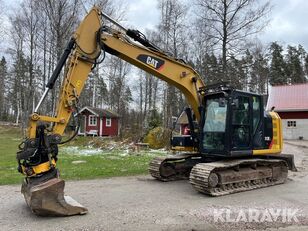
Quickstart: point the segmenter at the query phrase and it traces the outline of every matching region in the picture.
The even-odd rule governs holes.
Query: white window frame
[[[91,126],[97,126],[97,116],[93,115],[89,115],[88,121],[88,125]],[[94,122],[90,119],[94,118],[95,119]]]
[[[106,127],[111,127],[112,125],[112,119],[111,118],[107,118],[106,116]]]

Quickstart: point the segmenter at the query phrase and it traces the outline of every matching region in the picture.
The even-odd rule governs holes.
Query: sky
[[[156,24],[158,24],[159,18],[159,12],[157,8],[157,4],[158,5],[156,0],[129,0],[131,1],[126,1],[128,5],[127,14],[126,12],[127,23],[139,29],[144,31],[147,29],[154,29]]]
[[[308,28],[307,24],[308,0],[270,0],[270,4],[273,6],[270,18],[270,25],[257,37],[266,44],[276,41],[285,46],[288,45],[295,45],[302,44],[308,52]],[[129,0],[128,5],[127,20],[130,24],[143,31],[147,28],[151,29],[155,27],[159,20],[159,12],[157,9],[157,1],[153,0]]]
[[[307,22],[308,2],[307,0],[269,0],[273,8],[270,16],[271,20],[270,25],[257,37],[266,44],[277,40],[281,45],[295,45],[302,44],[307,51],[308,49],[308,27],[306,26]],[[154,29],[159,20],[159,12],[157,8],[157,0],[121,0],[127,6],[126,17],[125,15],[126,20],[124,24],[138,29],[143,32],[147,29]],[[9,8],[17,3],[21,2],[21,0],[3,0],[8,9]],[[259,0],[262,2],[266,0]]]
[[[296,45],[300,44],[304,46],[307,51],[308,49],[308,18],[307,14],[308,10],[308,0],[270,0],[270,4],[273,6],[270,18],[270,23],[266,29],[257,37],[266,44],[276,41],[285,46],[288,45]],[[159,20],[159,13],[157,9],[157,1],[151,0],[132,0],[128,2],[128,6],[127,21],[138,28],[144,30],[147,28],[151,29],[155,27]]]
[[[296,45],[300,44],[304,46],[307,51],[308,49],[308,28],[307,24],[308,0],[270,0],[273,7],[271,18],[271,22],[264,32],[260,36],[261,41],[269,43],[267,42],[277,41],[284,45],[293,44],[291,45]]]

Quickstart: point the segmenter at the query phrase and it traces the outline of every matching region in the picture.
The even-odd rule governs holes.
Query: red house
[[[80,112],[83,116],[82,117],[81,125],[78,134],[80,135],[107,136],[117,136],[119,133],[119,115],[109,110],[105,109],[90,107],[89,108],[88,106],[81,109]]]
[[[179,131],[180,135],[188,135],[189,137],[190,133],[189,124],[186,112],[184,111],[182,111],[182,112],[178,118],[174,117],[172,117],[176,119],[173,121],[177,123],[176,126],[179,126]]]
[[[274,86],[270,89],[270,91],[266,110],[271,110],[272,107],[274,107],[274,111],[276,111],[282,119],[283,133],[285,139],[303,139],[308,140],[308,84],[296,84],[292,85]]]
[[[181,125],[180,126],[180,135],[188,135],[188,130],[189,126],[188,123],[188,119],[185,111],[183,111],[180,115],[177,120],[177,124]]]

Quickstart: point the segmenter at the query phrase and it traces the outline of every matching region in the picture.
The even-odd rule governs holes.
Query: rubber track
[[[194,166],[190,174],[190,182],[195,189],[200,192],[212,196],[221,196],[234,193],[246,191],[270,186],[284,183],[287,177],[287,169],[285,161],[274,159],[270,160],[256,159],[248,159],[244,160],[221,161],[208,163],[201,163]],[[255,180],[250,180],[242,182],[237,183],[233,183],[217,186],[211,189],[208,185],[209,176],[213,171],[218,172],[220,170],[224,170],[229,168],[233,168],[241,164],[254,164],[257,163],[263,165],[275,165],[279,164],[286,167],[286,172],[282,172],[280,179],[271,179],[267,178]]]

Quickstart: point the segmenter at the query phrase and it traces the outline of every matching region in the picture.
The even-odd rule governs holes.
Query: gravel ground
[[[127,177],[82,181],[66,181],[66,193],[87,207],[89,211],[88,215],[59,218],[47,218],[34,216],[28,208],[20,192],[20,185],[6,186],[0,186],[0,230],[61,230],[65,231],[72,230],[87,230],[91,231],[108,230],[200,230],[208,231],[221,230],[278,230],[282,231],[293,230],[308,230],[308,173],[308,142],[299,145],[295,142],[288,142],[284,149],[284,153],[294,153],[299,172],[289,174],[289,178],[286,184],[263,189],[220,197],[210,197],[197,193],[187,181],[182,181],[162,183],[155,180],[148,176]],[[284,221],[282,213],[274,223],[272,213],[269,217],[265,214],[272,211],[295,211],[296,213],[290,221]],[[261,213],[258,221],[247,222],[248,214],[252,210]],[[222,217],[215,217],[216,212],[223,211]],[[231,218],[227,217],[230,210]]]

